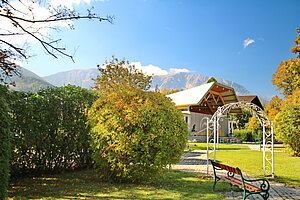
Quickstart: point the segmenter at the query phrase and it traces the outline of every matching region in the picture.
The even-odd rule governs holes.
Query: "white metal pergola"
[[[211,149],[213,150],[214,154],[214,161],[216,161],[216,153],[217,147],[219,143],[219,130],[221,117],[227,116],[232,109],[242,108],[241,109],[249,111],[257,118],[263,128],[263,165],[264,175],[274,177],[274,143],[273,124],[269,120],[265,112],[261,108],[256,105],[252,103],[246,102],[237,102],[235,103],[226,104],[218,108],[217,110],[211,118],[205,118],[207,122],[203,122],[206,127],[207,139],[207,173],[209,173],[209,154]],[[210,129],[213,132],[210,135]],[[211,147],[210,144],[214,145]]]

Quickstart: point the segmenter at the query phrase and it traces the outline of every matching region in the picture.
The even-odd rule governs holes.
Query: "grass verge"
[[[232,144],[219,144],[219,150],[247,150],[250,148],[246,145]],[[193,150],[206,150],[207,148],[206,143],[188,143],[188,147],[187,145],[186,149]],[[213,147],[213,144],[210,144],[210,147]]]
[[[263,176],[263,156],[262,152],[256,151],[232,151],[229,150],[225,151],[217,151],[217,160],[220,162],[231,166],[238,167],[244,172],[249,175],[257,177]],[[283,152],[274,152],[274,164],[275,174],[276,178],[272,179],[271,180],[292,185],[296,185],[300,186],[300,157],[290,157],[287,153]]]
[[[170,170],[164,176],[152,183],[146,184],[118,184],[103,182],[99,180],[94,170],[85,170],[83,171],[79,171],[41,177],[38,177],[23,179],[11,184],[9,191],[9,200],[24,199],[52,199],[56,200],[61,199],[104,199],[108,200],[117,199],[152,199],[157,200],[162,199],[167,200],[192,199],[219,200],[226,199],[219,194],[211,191],[212,187],[213,181],[210,177]],[[217,192],[223,191],[221,192],[229,191],[230,187],[228,184],[219,182],[217,188]]]

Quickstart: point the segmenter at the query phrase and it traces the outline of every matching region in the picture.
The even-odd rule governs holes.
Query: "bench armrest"
[[[247,179],[243,178],[243,179],[245,183],[248,182],[260,182],[259,188],[264,191],[268,191],[270,189],[270,185],[268,180],[264,179]]]

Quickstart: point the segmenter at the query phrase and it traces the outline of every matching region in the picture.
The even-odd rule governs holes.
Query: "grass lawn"
[[[244,172],[249,175],[256,176],[256,177],[263,176],[263,165],[262,160],[263,156],[262,152],[256,151],[235,151],[226,150],[222,151],[217,151],[217,161],[231,166],[238,167]],[[274,157],[274,164],[275,174],[276,178],[270,179],[279,182],[286,183],[292,185],[296,185],[300,186],[300,157],[290,157],[287,153],[283,152],[275,152]]]
[[[213,181],[210,177],[202,176],[190,173],[185,173],[177,171],[170,171],[163,177],[150,184],[114,184],[100,181],[97,176],[94,170],[86,170],[82,171],[79,171],[41,177],[23,179],[11,184],[9,191],[9,200],[16,199],[104,199],[108,200],[117,199],[158,199],[173,200],[186,199],[224,200],[225,198],[218,194],[211,191],[212,187]],[[217,191],[226,191],[230,190],[230,186],[227,183],[218,183]]]
[[[244,149],[246,150],[250,148],[246,145],[232,144],[219,144],[219,150],[240,150]],[[188,143],[189,146],[185,148],[187,149],[194,150],[206,150],[207,146],[206,145],[208,144],[204,143]],[[213,147],[213,144],[210,144],[211,147]]]

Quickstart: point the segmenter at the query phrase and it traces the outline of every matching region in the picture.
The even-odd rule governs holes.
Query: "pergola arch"
[[[208,158],[210,149],[209,145],[213,140],[214,160],[216,162],[216,153],[217,145],[219,142],[219,132],[218,130],[220,126],[219,122],[222,117],[226,116],[230,113],[234,112],[236,110],[241,109],[249,111],[257,118],[260,124],[263,128],[263,160],[264,176],[270,176],[274,177],[274,143],[273,124],[268,118],[266,114],[260,107],[255,104],[241,101],[241,102],[230,103],[219,107],[218,108],[211,118],[207,118],[206,124],[207,130],[207,173],[208,169],[209,162]],[[209,130],[212,130],[212,134],[210,134]]]

